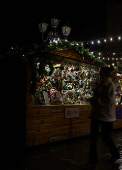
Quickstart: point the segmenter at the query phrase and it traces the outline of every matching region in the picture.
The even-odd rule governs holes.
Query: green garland
[[[50,53],[54,52],[58,50],[68,50],[66,49],[74,51],[79,54],[80,57],[84,59],[84,62],[93,64],[101,66],[107,64],[101,60],[93,55],[93,53],[92,55],[90,51],[89,53],[89,49],[85,49],[83,48],[85,47],[81,46],[75,42],[69,42],[63,41],[60,43],[51,43],[45,42],[40,45],[37,45],[35,44],[32,46],[24,48],[24,50],[22,47],[21,51],[23,54],[23,52],[27,54],[27,55],[43,53]]]
[[[57,43],[52,43],[48,45],[48,49],[49,51],[47,52],[53,52],[59,50],[65,50],[69,49],[67,50],[72,50],[79,54],[85,61],[86,62],[90,62],[92,64],[99,65],[101,66],[107,64],[101,60],[93,55],[89,50],[90,49],[84,49],[84,47],[79,45],[78,43],[74,42],[68,42],[62,41],[62,43],[59,43],[55,44]]]

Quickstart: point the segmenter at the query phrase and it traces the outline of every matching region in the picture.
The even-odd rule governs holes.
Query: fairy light
[[[107,43],[111,42],[115,40],[121,41],[122,39],[122,35],[116,35],[118,36],[113,36],[99,39],[90,41],[86,41],[78,42],[77,43],[80,43],[81,46],[84,46],[85,44],[89,45],[90,44],[94,45],[92,44],[98,44]],[[117,54],[122,54],[122,53],[118,53],[110,51],[112,52],[108,53],[110,52],[107,52],[104,54],[107,55],[109,58],[106,58],[102,56],[103,54],[102,53],[98,51],[96,51],[92,52],[94,51],[90,52],[93,56],[91,57],[96,57],[100,59],[107,60],[112,60],[113,62],[116,61],[120,61],[121,60],[122,62],[122,57],[120,58],[115,58],[119,55]],[[109,54],[114,56],[113,57],[112,59],[111,57],[110,59]],[[98,55],[99,56],[94,55],[96,52]],[[79,44],[75,44],[77,45]]]
[[[116,39],[117,38],[120,42],[122,39],[122,35],[116,35],[118,36],[113,36],[99,39],[99,40],[85,41],[83,42],[87,44],[93,44],[91,45],[95,44],[96,41],[98,44],[99,44],[103,42],[106,43],[108,42],[108,38],[111,42],[114,41],[114,37]]]
[[[91,44],[94,44],[94,41],[92,41]]]
[[[99,44],[102,42],[99,40],[96,42]]]
[[[120,37],[119,35],[118,40],[121,40],[121,36]]]
[[[113,41],[113,38],[111,36],[110,41]]]
[[[110,52],[112,53],[106,52],[106,53],[108,57],[108,58],[103,57],[103,54],[100,52],[94,51],[89,52],[93,55],[93,57],[95,57],[97,56],[92,54],[98,53],[97,54],[99,55],[96,57],[100,59],[101,58],[101,59],[106,60],[113,60],[111,61],[117,60],[115,61],[119,60],[122,60],[122,56],[121,58],[115,58],[114,56],[118,57],[117,56],[117,53],[115,52]],[[110,58],[109,55],[109,54],[113,55],[113,57],[114,58]],[[100,56],[101,56],[101,57],[100,57]]]

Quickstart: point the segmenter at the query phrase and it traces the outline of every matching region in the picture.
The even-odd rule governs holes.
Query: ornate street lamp
[[[39,29],[42,34],[42,42],[43,40],[43,35],[46,31],[48,26],[48,24],[44,22],[40,23],[39,24]]]
[[[52,42],[56,43],[61,42],[60,36],[58,35],[57,34],[56,28],[57,28],[60,21],[61,20],[55,19],[57,18],[52,18],[51,21],[51,25],[52,29],[49,33],[47,39],[51,40],[49,41]],[[48,25],[48,24],[44,22],[40,22],[42,23],[39,23],[39,29],[42,35],[42,42],[43,40],[43,36],[47,29]],[[67,41],[67,37],[68,37],[71,31],[71,28],[67,26],[63,26],[62,28],[62,32],[65,38],[65,41]]]
[[[65,41],[67,41],[67,37],[68,37],[71,31],[71,28],[67,26],[63,26],[62,28],[62,32],[65,38]]]
[[[55,18],[51,19],[51,24],[52,28],[55,28],[56,29],[60,21],[61,20],[59,20]]]
[[[59,34],[58,36],[57,33],[56,28],[57,28],[60,21],[61,20],[55,19],[57,18],[52,18],[51,20],[51,24],[52,30],[49,35],[50,38],[52,42],[58,43],[60,40]]]

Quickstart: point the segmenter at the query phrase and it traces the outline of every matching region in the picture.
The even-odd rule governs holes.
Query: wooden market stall
[[[27,69],[27,86],[26,109],[26,146],[31,147],[29,146],[37,145],[74,138],[75,137],[82,136],[90,134],[90,121],[89,117],[91,106],[88,101],[92,95],[93,87],[98,80],[99,76],[98,72],[100,66],[95,65],[94,61],[86,60],[82,57],[75,51],[70,50],[58,50],[50,54],[48,53],[40,53],[39,56],[36,54],[28,56]],[[122,127],[122,117],[121,115],[122,105],[116,106],[115,114],[117,114],[117,119],[114,124],[114,129]],[[47,77],[43,76],[43,77],[40,76],[42,73],[45,74],[45,69],[47,73]],[[34,65],[35,60],[36,62],[36,70],[35,72]],[[35,80],[35,73],[39,73]],[[50,61],[45,63],[42,61],[49,61]],[[52,92],[53,85],[55,87]],[[83,88],[86,91],[82,91]],[[43,94],[43,100],[41,94]],[[50,94],[50,100],[48,99]],[[51,73],[51,69],[53,70]],[[56,99],[61,98],[58,100]]]

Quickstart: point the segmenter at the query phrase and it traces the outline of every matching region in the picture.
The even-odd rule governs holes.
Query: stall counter
[[[91,109],[91,105],[49,105],[47,106],[28,106],[26,112],[26,146],[30,147],[31,146],[37,145],[59,141],[81,136],[88,135],[90,134],[90,121],[89,116]],[[117,119],[113,124],[113,129],[122,128],[122,105],[117,105],[116,108],[115,112]]]

